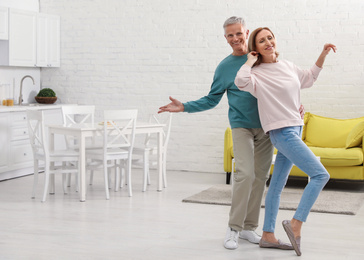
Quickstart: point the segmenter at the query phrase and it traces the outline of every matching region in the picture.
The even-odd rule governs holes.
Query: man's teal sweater
[[[204,111],[215,107],[220,101],[226,90],[229,106],[229,119],[231,128],[261,128],[260,120],[259,118],[256,98],[249,93],[244,91],[240,91],[234,83],[236,75],[241,66],[247,61],[247,55],[239,56],[230,55],[220,62],[220,63],[216,69],[210,91],[207,96],[205,96],[195,101],[191,101],[186,103],[183,103],[185,112],[191,113]]]

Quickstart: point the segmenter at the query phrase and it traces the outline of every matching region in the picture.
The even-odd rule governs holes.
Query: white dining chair
[[[64,124],[68,125],[73,124],[91,123],[93,124],[94,122],[95,106],[91,105],[71,105],[67,106],[62,106],[62,110],[63,120]]]
[[[73,105],[69,105],[71,106],[62,106],[62,108],[63,124],[67,126],[73,125],[86,124],[94,124],[94,122],[95,106]],[[66,136],[66,142],[67,148],[74,148],[75,146],[75,138],[71,136]]]
[[[68,106],[62,106],[63,124],[67,126],[73,125],[86,124],[94,124],[95,106],[91,105],[66,105]],[[76,140],[73,136],[65,135],[65,140],[67,149],[73,149],[78,150],[78,146],[76,144]],[[69,188],[71,185],[71,178],[70,173],[67,177],[67,184]],[[75,174],[76,191],[78,191],[78,176]],[[88,147],[94,144],[95,140],[91,140],[86,146]]]
[[[44,170],[45,178],[42,202],[45,202],[48,191],[50,179],[50,174],[54,174],[63,173],[63,185],[64,193],[66,193],[65,180],[65,173],[78,173],[78,152],[72,149],[70,150],[62,150],[50,151],[46,139],[45,127],[43,111],[31,110],[27,110],[27,122],[31,146],[33,151],[34,165],[34,180],[32,198],[35,198],[36,189],[38,182],[38,176],[41,166],[40,162],[44,161]],[[72,162],[72,164],[65,164],[68,162]],[[54,165],[57,163],[61,165]]]
[[[137,115],[138,111],[136,110],[106,110],[104,113],[104,120],[102,124],[103,126],[101,133],[103,137],[103,148],[88,149],[86,152],[86,158],[91,160],[91,164],[88,164],[87,168],[91,171],[91,175],[93,175],[93,171],[100,168],[103,169],[105,185],[106,199],[110,199],[109,192],[109,179],[108,168],[113,167],[120,172],[122,167],[126,166],[126,177],[127,179],[129,196],[132,196],[131,168],[132,154],[135,138],[135,132]],[[119,182],[116,178],[115,183]],[[119,177],[119,174],[115,175]]]
[[[157,137],[155,134],[146,134],[143,146],[135,145],[133,152],[133,156],[135,155],[133,162],[134,165],[143,167],[143,186],[142,190],[146,192],[147,184],[150,185],[150,166],[156,166],[158,161],[157,156],[158,152]],[[167,186],[166,169],[167,151],[170,135],[172,123],[172,113],[162,113],[164,114],[152,115],[150,116],[149,123],[154,124],[164,124],[163,131],[162,161],[163,183],[165,189]]]

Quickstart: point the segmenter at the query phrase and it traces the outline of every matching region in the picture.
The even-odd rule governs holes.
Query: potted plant
[[[57,99],[56,94],[52,89],[48,88],[45,88],[41,89],[37,95],[36,97],[35,95],[35,99],[38,103],[45,104],[51,104],[55,103]]]

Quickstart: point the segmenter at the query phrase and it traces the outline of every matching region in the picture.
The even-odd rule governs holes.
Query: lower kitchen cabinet
[[[7,142],[8,138],[8,131],[7,120],[8,116],[4,114],[0,114],[0,150],[1,148],[0,155],[0,172],[7,166],[8,150]]]
[[[21,176],[28,175],[33,173],[33,154],[29,139],[27,123],[26,111],[17,111],[15,112],[8,112],[0,113],[0,147],[1,151],[0,156],[0,180],[10,179]],[[63,122],[61,109],[44,109],[45,122],[49,124],[62,124]],[[60,136],[56,143],[56,147],[63,146],[64,141]]]

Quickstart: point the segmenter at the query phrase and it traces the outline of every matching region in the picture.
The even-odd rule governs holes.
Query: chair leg
[[[167,188],[167,184],[166,171],[166,152],[164,152],[163,155],[163,161],[162,159],[163,164],[162,168],[163,174],[163,180],[164,188]]]
[[[90,171],[90,177],[89,184],[90,186],[93,185],[93,181],[94,171],[92,168]],[[91,166],[93,161],[91,159],[89,162]]]
[[[150,185],[151,184],[150,173],[149,164],[148,162],[147,173],[147,184]]]
[[[110,167],[110,173],[108,173],[108,186],[110,190],[111,188],[111,181],[112,183],[111,176],[112,170]],[[106,165],[106,169],[109,169],[107,167]]]
[[[62,182],[64,194],[67,194],[67,173],[62,173]]]
[[[125,160],[124,164],[124,168],[125,178],[125,185],[128,185],[128,181],[127,170],[127,163]]]
[[[93,184],[93,180],[94,170],[91,170],[90,173],[90,180],[89,185],[92,185]]]
[[[32,199],[36,198],[35,197],[36,190],[38,183],[38,179],[39,167],[38,165],[39,161],[35,159],[34,160],[34,179],[33,184]]]
[[[78,192],[79,190],[79,183],[78,178],[79,180],[79,174],[77,173],[76,172],[75,176],[76,190],[74,191]]]
[[[67,174],[68,173],[63,173],[62,176],[62,180],[63,190],[64,194],[67,194],[67,184],[69,177],[70,174],[69,173]],[[66,162],[63,162],[62,165],[63,169],[65,169],[67,165]],[[67,177],[68,175],[68,179]]]
[[[103,162],[104,179],[105,183],[105,188],[106,198],[108,201],[110,197],[109,196],[109,180],[108,175],[107,162],[105,159]]]
[[[68,172],[67,177],[67,187],[71,187],[71,177],[72,177],[70,172],[69,174]]]
[[[125,176],[125,162],[126,161],[122,160],[120,166],[120,188],[122,188],[124,184]]]
[[[49,177],[50,173],[49,175],[50,167],[49,162],[45,162],[45,169],[44,173],[45,175],[45,179],[43,195],[42,202],[45,202],[46,200],[46,198],[48,191],[50,179]]]
[[[115,163],[115,191],[116,193],[119,189],[120,183],[120,160],[116,160]]]
[[[149,174],[149,151],[144,150],[143,161],[144,162],[143,167],[143,187],[142,191],[145,192],[146,190]],[[150,183],[150,179],[149,177],[149,181]]]
[[[131,160],[131,156],[129,156],[127,164],[127,179],[128,183],[129,197],[133,196],[132,195],[132,189],[131,174],[131,165],[132,161]]]

